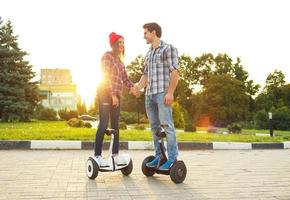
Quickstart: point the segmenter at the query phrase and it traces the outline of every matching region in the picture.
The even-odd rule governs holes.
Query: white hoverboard
[[[118,170],[121,170],[122,174],[127,176],[131,173],[133,169],[133,165],[131,157],[127,154],[124,154],[118,155],[118,163],[116,159],[112,154],[112,152],[114,137],[114,136],[119,133],[115,130],[113,129],[107,129],[105,133],[106,135],[111,136],[111,138],[109,150],[109,154],[106,158],[102,158],[103,162],[102,163],[94,156],[90,156],[86,164],[86,173],[89,179],[95,179],[98,175],[98,171],[105,172],[110,172]]]

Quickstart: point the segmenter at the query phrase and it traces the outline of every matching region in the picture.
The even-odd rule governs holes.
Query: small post
[[[273,130],[272,117],[272,113],[270,112],[268,113],[269,117],[269,124],[270,136],[273,137]]]

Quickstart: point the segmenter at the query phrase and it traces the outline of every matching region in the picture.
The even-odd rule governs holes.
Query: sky
[[[263,85],[268,74],[277,69],[282,71],[286,76],[286,81],[290,84],[290,62],[289,58],[290,46],[290,28],[289,24],[290,14],[290,2],[286,0],[145,0],[108,0],[104,1],[88,0],[0,0],[0,15],[4,21],[10,19],[14,27],[14,32],[18,37],[19,46],[29,53],[28,60],[39,78],[40,68],[63,68],[71,70],[73,81],[78,87],[78,92],[88,106],[94,99],[96,87],[100,77],[100,59],[104,52],[110,50],[108,35],[113,31],[124,36],[126,49],[126,57],[125,64],[129,64],[137,55],[145,55],[149,47],[143,38],[143,24],[149,22],[156,22],[161,25],[163,33],[162,38],[165,42],[170,43],[177,47],[179,54],[186,54],[194,58],[205,53],[226,53],[234,59],[239,56],[244,67],[249,73],[249,78],[259,84]]]

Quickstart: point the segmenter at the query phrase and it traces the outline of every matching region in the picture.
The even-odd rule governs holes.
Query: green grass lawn
[[[72,140],[93,141],[95,137],[96,129],[80,128],[72,128],[67,125],[65,121],[33,121],[35,122],[23,123],[18,122],[16,123],[0,123],[0,140]],[[203,133],[177,133],[177,137],[178,141],[194,141],[199,142],[222,141],[245,142],[275,142],[290,141],[290,133],[285,131],[274,131],[282,136],[272,137],[259,137],[254,135],[254,133],[268,133],[268,130],[243,130],[244,134],[233,134],[225,135],[221,134]],[[121,130],[120,135],[120,140],[125,141],[151,141],[152,139],[150,131],[142,130]],[[198,128],[198,130],[202,130],[203,128]],[[110,139],[107,136],[106,139]]]

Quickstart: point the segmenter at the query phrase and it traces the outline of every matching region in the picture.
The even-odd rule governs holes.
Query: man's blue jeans
[[[154,141],[155,153],[155,157],[160,157],[161,159],[161,151],[158,142],[158,138],[155,134],[155,133],[157,129],[160,125],[164,125],[166,132],[168,159],[169,161],[173,162],[178,159],[177,158],[178,154],[178,150],[176,138],[176,133],[173,120],[172,111],[172,107],[170,106],[165,106],[164,101],[165,93],[161,93],[157,94],[151,95],[146,95],[145,100],[146,110],[147,114],[151,127],[151,129]]]

